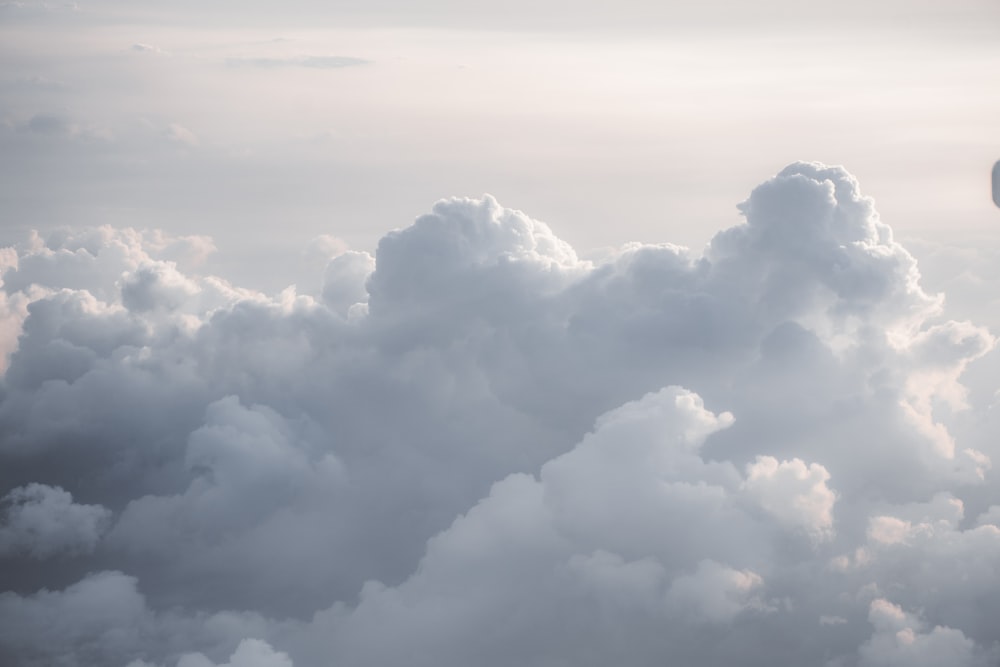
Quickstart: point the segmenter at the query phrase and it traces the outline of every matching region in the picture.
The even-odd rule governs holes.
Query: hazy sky
[[[474,1],[0,3],[0,664],[21,667],[557,667],[655,666],[982,667],[1000,665],[1000,350],[1000,211],[990,202],[990,168],[1000,156],[1000,7],[994,2],[687,3]]]
[[[4,232],[62,225],[130,225],[212,235],[230,254],[273,248],[277,229],[292,258],[320,233],[369,251],[384,232],[406,224],[442,196],[491,194],[554,225],[582,251],[637,240],[703,245],[712,233],[735,222],[736,195],[794,159],[844,164],[860,177],[901,233],[980,232],[996,223],[988,195],[988,170],[1000,153],[1000,90],[993,83],[1000,65],[1000,10],[994,2],[848,2],[832,7],[799,3],[615,3],[516,2],[512,3],[384,2],[201,3],[6,4],[0,8],[0,103]]]

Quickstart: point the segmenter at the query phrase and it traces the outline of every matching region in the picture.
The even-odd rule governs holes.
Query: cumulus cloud
[[[870,605],[869,620],[875,628],[874,636],[860,648],[860,666],[867,667],[876,667],[902,664],[920,666],[928,666],[945,664],[966,666],[991,664],[985,656],[977,655],[975,644],[965,637],[962,632],[951,628],[937,626],[929,630],[924,628],[924,624],[912,615],[904,612],[900,607],[884,599],[876,599]]]
[[[200,291],[196,284],[179,273],[172,262],[150,262],[139,266],[135,271],[125,277],[121,286],[121,295],[122,305],[132,311],[147,311],[159,308],[170,310],[175,309]]]
[[[374,258],[366,252],[348,251],[339,254],[329,261],[324,272],[321,296],[323,301],[329,308],[342,313],[349,313],[353,305],[366,304],[368,295],[365,283],[374,270],[375,266]]]
[[[18,664],[206,666],[419,665],[794,664],[877,665],[929,659],[970,666],[992,660],[1000,637],[989,620],[1000,614],[1000,531],[992,463],[1000,453],[989,419],[962,383],[995,348],[995,335],[975,322],[949,320],[942,296],[924,290],[917,263],[843,168],[796,162],[754,190],[740,208],[747,220],[716,235],[701,253],[671,245],[630,244],[600,260],[585,261],[547,225],[486,198],[443,200],[409,226],[386,234],[373,255],[318,238],[317,295],[258,293],[201,272],[212,242],[125,229],[63,230],[0,252],[0,342],[9,359],[0,388],[0,492],[6,494],[0,578],[0,657]]]
[[[43,590],[28,597],[21,597],[9,592],[0,594],[0,639],[0,656],[5,656],[10,663],[28,666],[51,664],[83,665],[100,663],[101,657],[128,652],[138,641],[139,628],[146,617],[145,601],[137,591],[135,579],[116,572],[105,572],[87,577],[61,591]]]
[[[244,639],[238,646],[227,663],[216,665],[201,653],[183,655],[178,662],[176,667],[292,667],[292,662],[287,655],[281,652],[277,652],[264,641],[252,639]]]
[[[38,558],[45,558],[62,553],[89,552],[93,550],[110,520],[110,511],[98,505],[82,505],[73,503],[71,494],[62,489],[34,483],[10,491],[2,500],[4,507],[3,519],[0,523],[0,556],[23,552]]]
[[[747,467],[747,477],[744,487],[764,509],[785,525],[801,528],[814,537],[822,539],[832,531],[835,494],[825,485],[830,476],[822,465],[814,464],[807,465],[799,459],[780,462],[771,456],[762,456]]]

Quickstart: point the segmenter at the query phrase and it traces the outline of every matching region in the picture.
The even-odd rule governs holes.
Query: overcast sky
[[[983,667],[1000,663],[1000,494],[995,463],[1000,461],[1000,211],[990,202],[990,171],[1000,154],[1000,7],[994,1],[801,3],[535,2],[105,2],[0,3],[0,663],[28,667],[184,667],[750,665]]]

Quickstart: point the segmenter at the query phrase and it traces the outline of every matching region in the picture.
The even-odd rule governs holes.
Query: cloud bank
[[[317,296],[257,293],[196,271],[209,241],[110,228],[54,233],[1,252],[0,343],[7,362],[0,391],[0,591],[0,659],[9,664],[146,667],[369,665],[774,665],[996,664],[1000,636],[991,620],[1000,614],[1000,502],[991,480],[998,447],[991,419],[960,382],[967,367],[994,350],[994,335],[974,323],[946,319],[942,296],[925,293],[916,263],[843,168],[796,162],[755,189],[740,207],[747,221],[716,235],[701,254],[671,245],[631,244],[599,262],[583,260],[547,226],[491,199],[452,199],[381,240],[374,255],[340,249],[317,280]]]

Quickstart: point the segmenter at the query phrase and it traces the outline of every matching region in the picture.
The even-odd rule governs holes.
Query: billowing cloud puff
[[[710,433],[726,426],[732,417],[709,413],[695,394],[669,387],[602,416],[595,431],[570,452],[542,466],[538,479],[518,473],[496,484],[485,499],[428,543],[427,553],[410,579],[394,589],[371,583],[362,588],[360,605],[347,615],[336,608],[318,618],[315,625],[334,635],[333,654],[346,664],[437,664],[459,654],[493,666],[507,663],[512,657],[503,647],[516,639],[529,642],[531,648],[519,647],[517,659],[531,665],[560,661],[572,643],[573,664],[643,663],[672,649],[693,650],[685,636],[693,626],[710,635],[724,632],[734,620],[769,614],[774,610],[765,598],[765,579],[754,568],[770,568],[769,533],[782,527],[770,524],[753,500],[742,495],[740,474],[729,465],[704,462],[696,451]],[[385,627],[407,628],[407,634],[387,643],[375,640]],[[572,619],[573,631],[553,630],[545,619]],[[609,626],[604,619],[616,616],[623,621]],[[646,636],[652,626],[662,628],[654,637]],[[486,627],[503,627],[503,632],[484,632]]]
[[[374,258],[366,252],[346,251],[332,258],[327,265],[323,277],[321,297],[326,306],[340,314],[349,314],[353,306],[364,306],[368,299],[366,281],[375,268]]]
[[[11,592],[0,593],[0,662],[22,667],[97,665],[118,664],[139,667],[167,665],[174,667],[182,658],[208,660],[204,653],[217,656],[220,663],[239,645],[232,663],[252,665],[255,658],[266,660],[267,667],[285,667],[284,656],[268,650],[260,641],[243,641],[265,633],[269,624],[256,614],[227,612],[214,614],[195,612],[185,615],[173,610],[157,611],[151,610],[134,577],[113,570],[84,575],[81,580],[58,591],[44,589],[24,597]],[[205,653],[189,651],[191,643],[199,644]]]
[[[201,654],[189,654],[182,656],[178,662],[176,667],[292,667],[292,662],[285,653],[275,651],[267,643],[260,640],[250,639],[243,639],[227,663],[217,665]]]
[[[148,620],[144,600],[136,589],[135,579],[116,572],[105,572],[85,578],[61,591],[42,590],[28,597],[21,597],[9,592],[0,594],[0,654],[6,663],[26,666],[59,664],[72,665],[104,664],[109,656],[125,655],[138,644],[142,624]]]
[[[3,517],[0,521],[0,556],[22,552],[38,558],[45,558],[62,553],[92,552],[111,518],[109,510],[97,505],[82,505],[73,503],[71,494],[62,489],[35,483],[13,489],[2,499],[5,505]]]
[[[992,664],[985,655],[977,655],[975,644],[965,637],[960,630],[939,626],[926,630],[923,623],[897,606],[884,599],[876,599],[871,603],[869,618],[876,631],[873,637],[860,648],[861,659],[859,664],[863,667],[877,667],[903,664],[916,666],[951,665],[969,666]]]
[[[832,531],[835,494],[825,485],[830,475],[819,463],[807,465],[799,459],[779,462],[774,457],[762,456],[748,467],[744,488],[757,499],[761,506],[783,524],[801,528],[814,537],[821,539]]]
[[[790,664],[875,665],[924,660],[975,665],[993,660],[1000,637],[990,620],[1000,614],[1000,500],[991,481],[1000,447],[962,380],[996,344],[981,325],[948,319],[943,299],[922,289],[918,266],[844,169],[798,162],[759,186],[740,207],[747,222],[718,233],[700,254],[678,246],[631,244],[599,261],[583,260],[547,226],[490,198],[444,200],[410,226],[385,235],[374,255],[331,246],[317,292],[259,293],[198,272],[210,241],[111,228],[61,231],[0,252],[0,349],[8,359],[0,390],[0,493],[7,497],[0,535],[0,657],[15,664],[203,666],[423,665]]]

